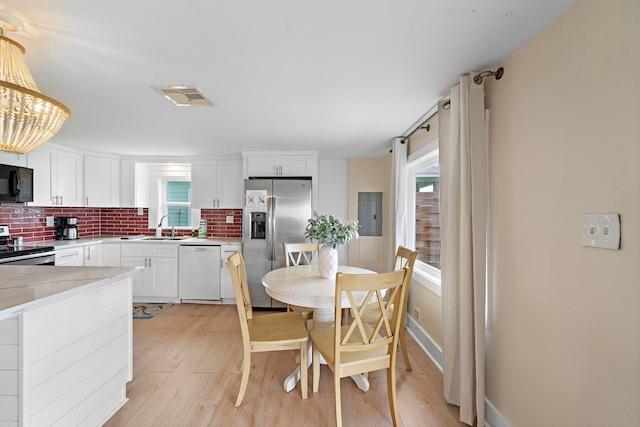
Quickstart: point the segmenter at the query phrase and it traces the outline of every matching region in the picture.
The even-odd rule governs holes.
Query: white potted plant
[[[332,215],[319,215],[314,211],[314,216],[308,220],[308,223],[305,229],[305,236],[312,242],[317,242],[319,246],[318,263],[318,267],[320,275],[325,278],[333,278],[337,272],[338,261],[337,248],[347,243],[354,237],[358,237],[359,224],[357,220],[348,221],[345,225],[337,218]]]

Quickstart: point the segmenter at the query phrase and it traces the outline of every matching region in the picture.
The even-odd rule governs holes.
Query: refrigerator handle
[[[276,232],[275,228],[276,218],[275,219],[276,213],[276,197],[272,195],[271,199],[270,208],[270,240],[269,244],[270,258],[271,261],[275,261],[276,258],[275,253],[275,238]]]

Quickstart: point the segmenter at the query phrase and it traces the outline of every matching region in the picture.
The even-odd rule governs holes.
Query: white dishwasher
[[[179,245],[178,270],[178,296],[182,302],[194,302],[205,303],[209,301],[214,302],[219,302],[220,298],[221,268],[221,247],[212,245]]]

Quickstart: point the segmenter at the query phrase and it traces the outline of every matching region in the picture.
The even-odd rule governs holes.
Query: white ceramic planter
[[[337,272],[338,266],[338,255],[337,250],[330,247],[321,246],[319,247],[318,262],[318,268],[320,276],[324,278],[334,278]]]

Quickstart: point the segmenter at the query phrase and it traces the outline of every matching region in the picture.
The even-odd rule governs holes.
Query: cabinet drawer
[[[74,247],[76,248],[62,249],[55,249],[55,265],[72,265],[83,266],[83,259],[84,247]]]
[[[121,244],[121,256],[124,257],[130,256],[131,257],[137,256],[146,257],[178,257],[178,244],[156,244],[136,243],[134,244]]]
[[[155,257],[178,257],[178,245],[172,244],[166,244],[164,245],[149,245],[149,251],[148,255]]]
[[[129,257],[138,256],[148,256],[146,245],[144,244],[121,244],[121,257],[131,256]]]

